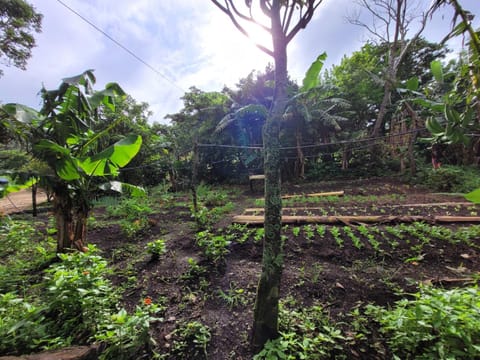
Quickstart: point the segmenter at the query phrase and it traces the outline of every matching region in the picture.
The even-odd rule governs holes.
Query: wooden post
[[[196,189],[197,185],[198,167],[199,158],[198,151],[198,143],[196,138],[194,142],[193,152],[192,167],[191,188],[192,193],[193,209],[196,222],[197,220],[198,206],[197,193]]]

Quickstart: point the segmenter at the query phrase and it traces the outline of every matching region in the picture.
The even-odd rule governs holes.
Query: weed
[[[475,287],[448,290],[423,287],[420,292],[414,294],[415,298],[411,300],[404,299],[397,302],[393,308],[388,310],[381,307],[367,305],[367,313],[373,315],[381,325],[381,330],[387,337],[387,341],[396,358],[414,359],[472,359],[480,357],[480,330],[478,326],[480,319],[479,289]]]
[[[187,261],[188,263],[188,267],[186,271],[180,276],[183,281],[195,283],[200,279],[204,277],[207,272],[207,269],[203,266],[199,265],[197,261],[193,258],[189,258]]]
[[[147,243],[146,246],[147,252],[151,254],[152,258],[152,260],[158,260],[160,256],[166,253],[166,249],[165,240],[163,239],[158,239]]]
[[[209,327],[197,321],[191,321],[189,322],[181,323],[179,327],[173,332],[174,340],[171,353],[176,356],[176,359],[208,359],[207,348],[211,338],[211,333]]]
[[[280,338],[268,341],[262,351],[253,357],[254,360],[272,359],[322,359],[335,358],[335,352],[341,350],[339,343],[345,339],[340,330],[331,323],[321,307],[317,305],[307,308],[287,310],[281,302],[280,311]]]
[[[217,290],[218,297],[222,300],[229,306],[230,310],[236,307],[246,305],[248,302],[244,288],[238,288],[235,283],[231,282],[229,288],[225,292],[221,289]]]
[[[222,264],[225,258],[229,251],[228,248],[230,242],[224,234],[215,235],[207,230],[197,233],[196,237],[196,241],[198,245],[203,249],[203,252],[207,259],[216,265]]]

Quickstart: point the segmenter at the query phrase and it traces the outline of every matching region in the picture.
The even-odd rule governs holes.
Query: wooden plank
[[[443,202],[439,203],[432,203],[410,204],[403,204],[387,205],[389,204],[377,205],[374,206],[381,207],[391,208],[412,207],[422,207],[445,206],[476,206],[478,205],[473,203],[467,202]],[[324,210],[326,207],[284,207],[283,210],[288,211],[305,211],[320,210]],[[243,212],[263,212],[265,208],[246,208]],[[368,205],[363,204],[359,204],[358,207],[367,207]]]
[[[282,199],[286,199],[298,197],[318,197],[337,196],[342,196],[344,195],[344,191],[340,191],[324,192],[318,193],[302,194],[284,195],[283,194]]]
[[[287,224],[317,223],[328,224],[370,223],[382,223],[401,222],[408,223],[418,221],[449,223],[463,222],[464,223],[480,223],[480,217],[468,216],[469,217],[455,216],[435,216],[431,217],[423,216],[363,216],[358,216],[282,216],[282,223]],[[256,224],[264,224],[264,216],[254,215],[241,215],[232,217],[234,223],[255,225]]]
[[[320,193],[302,194],[283,195],[281,198],[284,199],[288,199],[298,197],[319,197],[338,196],[343,196],[345,191],[341,190],[343,191],[324,192]],[[264,198],[259,198],[261,199],[256,199],[259,200],[264,200]]]
[[[265,175],[261,174],[263,175],[251,175],[249,176],[249,180],[263,180],[265,179]]]

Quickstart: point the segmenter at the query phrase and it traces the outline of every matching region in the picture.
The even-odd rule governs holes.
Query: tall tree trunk
[[[273,107],[266,121],[264,132],[264,144],[265,156],[264,163],[265,185],[265,220],[264,224],[265,234],[263,246],[262,270],[258,286],[254,312],[254,317],[252,345],[255,350],[261,349],[267,341],[278,337],[278,314],[280,287],[283,265],[283,246],[281,238],[281,215],[282,207],[281,198],[279,136],[280,125],[286,104],[287,96],[287,41],[282,29],[280,15],[280,1],[273,1],[271,11],[272,31],[275,65],[275,87]]]

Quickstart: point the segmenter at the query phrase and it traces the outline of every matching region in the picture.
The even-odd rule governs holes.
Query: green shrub
[[[197,233],[196,238],[197,245],[201,247],[206,258],[214,264],[217,265],[223,263],[225,256],[229,253],[228,246],[231,244],[227,237],[223,234],[214,235],[214,234],[207,230],[201,232]]]
[[[453,192],[466,193],[480,187],[480,171],[472,167],[464,167],[449,165],[445,165],[438,169],[425,168],[420,171],[417,180],[417,182],[435,191],[446,192]]]
[[[476,287],[449,290],[430,288],[423,288],[420,292],[415,294],[415,299],[411,300],[405,299],[398,301],[392,309],[385,309],[381,307],[373,306],[367,307],[367,313],[372,314],[381,325],[381,330],[387,337],[387,342],[396,359],[476,359],[480,357],[480,290]]]
[[[308,308],[294,309],[288,310],[281,302],[280,313],[280,323],[279,325],[280,337],[272,341],[268,341],[262,351],[253,357],[254,360],[285,359],[329,359],[334,358],[335,350],[342,350],[340,342],[344,340],[340,330],[333,325],[321,307],[315,305]]]
[[[124,198],[116,205],[107,206],[107,213],[112,216],[121,218],[120,225],[123,233],[129,238],[134,238],[149,227],[148,216],[154,212],[149,205],[147,197],[137,197],[135,198]]]
[[[16,354],[28,352],[40,347],[47,343],[49,338],[49,328],[52,322],[45,320],[44,310],[41,306],[31,303],[13,293],[0,294],[0,354]]]
[[[59,336],[69,337],[77,343],[85,341],[96,332],[98,324],[102,322],[115,309],[118,302],[118,296],[115,292],[111,283],[106,277],[109,273],[106,260],[97,255],[94,247],[90,246],[88,253],[77,252],[69,254],[59,254],[61,262],[53,265],[46,271],[45,280],[46,289],[45,300],[48,305],[47,315],[56,321],[53,332]]]
[[[150,348],[152,341],[148,331],[151,322],[160,320],[153,315],[161,309],[148,298],[131,314],[118,307],[119,296],[106,276],[110,274],[105,260],[96,253],[96,248],[90,245],[88,253],[77,252],[59,255],[61,261],[50,266],[45,272],[44,281],[37,286],[45,291],[34,302],[22,298],[12,293],[0,294],[0,354],[24,353],[44,349],[49,349],[90,342],[94,339],[105,343],[107,348],[101,359],[133,359],[137,354],[151,353]]]
[[[165,254],[166,250],[165,240],[163,239],[158,239],[151,242],[147,243],[146,248],[148,253],[152,254],[152,259],[158,259],[161,255]]]
[[[197,321],[191,321],[189,322],[181,323],[179,327],[174,332],[174,340],[172,348],[172,352],[175,356],[175,359],[207,359],[207,347],[211,338],[211,333],[209,327]]]
[[[95,335],[95,339],[106,344],[107,348],[99,357],[100,360],[128,360],[141,358],[141,355],[153,355],[152,346],[154,342],[150,334],[150,323],[156,321],[164,320],[155,316],[161,309],[161,307],[152,303],[150,298],[145,298],[143,304],[136,307],[134,314],[128,314],[126,310],[122,309],[110,315],[107,322],[106,320],[100,325],[99,330]]]

